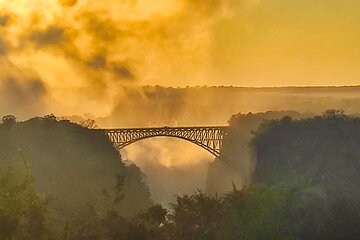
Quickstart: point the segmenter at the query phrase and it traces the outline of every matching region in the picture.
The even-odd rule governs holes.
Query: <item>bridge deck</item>
[[[122,131],[131,130],[129,131],[138,130],[147,130],[145,131],[154,130],[166,129],[171,130],[198,130],[217,129],[221,129],[226,130],[230,127],[226,126],[195,126],[177,127],[170,127],[164,126],[166,127],[151,127],[133,128],[111,128],[101,129],[99,130],[103,130],[107,132],[112,131]]]

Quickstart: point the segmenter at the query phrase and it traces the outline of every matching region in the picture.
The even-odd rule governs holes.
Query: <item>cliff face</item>
[[[50,213],[52,220],[63,221],[74,216],[88,204],[96,205],[100,210],[107,206],[101,191],[114,187],[116,183],[116,175],[121,175],[125,177],[125,198],[123,202],[122,212],[126,215],[132,215],[149,207],[152,203],[148,189],[142,180],[141,172],[136,166],[124,164],[119,154],[104,133],[87,129],[67,121],[59,121],[49,118],[36,118],[23,122],[13,122],[0,124],[0,170],[4,170],[8,166],[18,168],[22,159],[26,160],[34,176],[36,191],[50,195]]]

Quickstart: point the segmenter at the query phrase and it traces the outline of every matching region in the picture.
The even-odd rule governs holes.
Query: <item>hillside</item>
[[[272,119],[280,119],[287,115],[297,119],[309,116],[295,111],[268,111],[270,112],[259,113],[237,114],[233,115],[229,121],[229,131],[224,141],[222,152],[222,157],[216,159],[209,164],[206,186],[207,192],[211,194],[222,193],[226,193],[232,189],[234,184],[238,187],[242,187],[249,184],[251,180],[255,165],[254,161],[251,158],[251,151],[250,144],[253,137],[253,132],[257,131],[259,127],[264,121]]]
[[[256,165],[254,176],[255,181],[267,185],[277,185],[288,181],[289,177],[298,177],[306,179],[312,183],[323,187],[330,200],[343,199],[348,199],[352,201],[360,201],[360,118],[350,117],[345,115],[340,111],[328,110],[321,116],[300,120],[292,120],[289,116],[279,120],[268,121],[261,126],[252,143]]]
[[[50,215],[52,222],[63,221],[74,216],[83,210],[87,204],[95,205],[101,209],[106,204],[102,192],[105,188],[110,190],[116,183],[116,175],[125,176],[125,197],[122,209],[123,215],[132,215],[147,208],[151,203],[149,190],[142,180],[142,174],[138,168],[132,165],[127,165],[122,161],[121,157],[103,132],[91,130],[65,120],[59,121],[52,116],[41,118],[35,118],[22,122],[16,122],[10,118],[0,125],[0,170],[4,171],[9,165],[18,169],[24,158],[27,162],[34,176],[36,191],[50,195]]]

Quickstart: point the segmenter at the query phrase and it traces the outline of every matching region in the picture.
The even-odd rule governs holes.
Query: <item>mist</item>
[[[194,81],[205,84],[210,64],[211,33],[213,24],[220,18],[227,15],[228,1],[215,0],[205,4],[201,1],[176,0],[166,1],[156,0],[150,5],[145,1],[103,1],[99,2],[85,0],[73,1],[53,0],[49,1],[37,0],[30,2],[24,0],[0,1],[0,62],[5,64],[0,79],[1,83],[17,73],[27,73],[26,78],[17,75],[16,81],[31,79],[38,79],[47,91],[39,98],[47,104],[37,111],[43,113],[51,111],[57,115],[81,114],[90,112],[98,116],[107,116],[123,96],[123,87],[151,84],[172,85],[176,82],[183,86]],[[32,117],[35,112],[29,111],[24,117]]]
[[[175,194],[191,194],[197,190],[206,191],[206,181],[208,168],[210,162],[214,161],[213,157],[211,154],[195,145],[179,139],[169,139],[160,137],[141,141],[127,147],[121,151],[123,159],[133,162],[138,166],[145,175],[145,181],[148,185],[153,199],[158,202],[165,205],[173,203]]]

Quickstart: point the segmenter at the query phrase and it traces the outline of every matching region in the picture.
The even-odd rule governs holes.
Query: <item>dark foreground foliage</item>
[[[305,239],[356,239],[359,233],[356,217],[360,216],[359,205],[352,202],[335,201],[333,205],[327,205],[321,187],[317,187],[301,177],[290,179],[288,183],[277,186],[267,187],[263,185],[255,184],[241,190],[235,189],[223,197],[212,197],[198,191],[192,195],[177,196],[176,201],[168,210],[159,205],[155,205],[146,212],[131,218],[126,218],[119,213],[119,208],[122,203],[123,196],[123,178],[118,176],[117,183],[113,188],[103,192],[103,196],[108,202],[108,210],[100,211],[95,206],[89,205],[85,207],[80,215],[65,222],[62,236],[47,235],[47,198],[35,194],[27,181],[16,183],[12,181],[16,176],[10,171],[1,177],[0,193],[1,205],[1,220],[2,224],[0,228],[1,239],[12,239],[16,240],[29,239],[96,240],[229,240],[250,240],[267,239],[272,240]],[[309,201],[309,195],[311,199],[317,198],[317,201]],[[11,200],[6,196],[12,196]]]
[[[0,239],[7,240],[17,239],[26,240],[30,240],[37,239],[41,240],[47,238],[47,215],[48,211],[47,208],[48,198],[44,195],[36,194],[33,188],[33,180],[30,171],[28,171],[24,174],[19,174],[9,167],[0,177]]]
[[[167,210],[158,205],[151,208],[145,213],[131,219],[123,218],[116,210],[111,209],[104,214],[97,213],[94,208],[89,207],[86,214],[79,219],[68,222],[65,228],[64,239],[71,240],[123,239],[128,240],[196,240],[200,239],[209,240],[248,240],[267,239],[271,240],[286,239],[356,239],[359,233],[355,216],[359,216],[359,208],[354,209],[354,204],[346,204],[339,202],[328,207],[322,207],[311,202],[304,200],[303,196],[308,193],[310,187],[298,182],[285,187],[267,187],[260,185],[254,185],[241,191],[234,190],[223,198],[214,198],[199,192],[189,196],[178,196],[175,204]]]
[[[297,197],[298,192],[291,189],[268,188],[260,185],[255,185],[240,191],[235,189],[224,197],[220,198],[209,196],[201,192],[197,192],[192,195],[176,196],[176,202],[168,210],[159,205],[152,206],[146,213],[140,214],[132,219],[126,219],[119,215],[114,206],[104,214],[97,213],[93,207],[89,207],[85,215],[74,221],[70,221],[66,227],[65,239],[72,240],[122,239],[127,240],[201,240],[264,239],[295,239],[290,225],[293,211],[301,211],[303,206]]]

